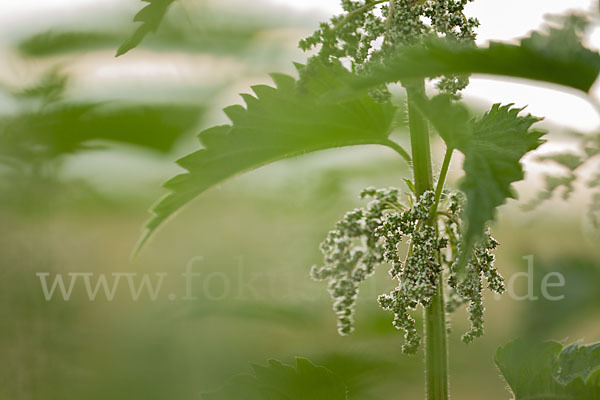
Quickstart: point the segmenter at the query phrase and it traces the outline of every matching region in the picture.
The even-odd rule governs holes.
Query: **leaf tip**
[[[130,256],[130,260],[132,261],[136,260],[139,255],[140,255],[146,244],[152,235],[153,231],[149,228],[146,228],[143,232],[133,250]]]

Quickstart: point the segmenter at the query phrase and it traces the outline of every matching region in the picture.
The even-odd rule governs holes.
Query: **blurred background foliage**
[[[258,82],[268,83],[267,71],[293,72],[290,60],[303,61],[295,42],[312,29],[321,16],[292,14],[289,10],[260,3],[179,1],[172,6],[156,34],[150,34],[139,48],[115,60],[115,49],[136,29],[130,20],[141,4],[128,0],[119,8],[64,15],[37,31],[33,26],[3,32],[0,77],[0,354],[0,399],[199,399],[200,393],[217,389],[231,376],[273,357],[291,365],[295,356],[305,357],[336,372],[349,385],[351,399],[420,398],[423,392],[421,356],[407,357],[400,355],[401,337],[391,324],[390,315],[377,307],[375,296],[391,289],[386,267],[381,267],[373,283],[366,284],[360,296],[356,333],[349,337],[337,337],[334,317],[324,285],[310,281],[307,271],[321,260],[317,245],[345,211],[360,204],[356,195],[365,186],[403,186],[401,178],[409,176],[403,161],[388,149],[369,147],[324,151],[260,169],[208,192],[166,225],[135,261],[129,259],[153,201],[162,193],[159,184],[178,170],[172,161],[198,147],[194,134],[204,127],[225,121],[219,109],[238,100],[237,93]],[[581,196],[574,195],[568,203],[550,201],[526,214],[513,203],[505,206],[494,233],[502,245],[497,252],[498,264],[505,277],[528,269],[525,255],[534,255],[533,285],[538,301],[487,298],[486,336],[467,347],[458,340],[469,324],[463,310],[454,315],[451,348],[452,392],[457,399],[505,399],[509,396],[491,360],[496,347],[517,336],[594,341],[600,339],[599,237],[588,225]],[[58,297],[45,301],[38,272],[69,274],[74,272],[151,274],[167,272],[158,298],[133,301],[123,280],[112,302],[101,296],[90,302],[82,286],[76,284],[70,302]],[[551,302],[540,297],[541,280],[551,271],[565,275],[565,288],[554,288],[565,300]],[[195,300],[182,300],[186,290],[183,274],[189,262],[201,277],[193,279]],[[524,198],[533,196],[542,174],[532,169],[529,181],[520,186]],[[526,294],[529,282],[519,278],[514,292]],[[566,140],[562,128],[549,125],[555,138]],[[450,168],[453,180],[461,174],[459,161]],[[442,155],[441,143],[433,143],[435,155]],[[400,118],[397,139],[405,142]]]

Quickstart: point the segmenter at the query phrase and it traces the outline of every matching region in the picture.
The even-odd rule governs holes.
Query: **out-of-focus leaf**
[[[570,151],[559,152],[541,156],[536,158],[536,161],[545,162],[551,162],[559,165],[567,170],[559,174],[549,173],[544,175],[545,186],[535,197],[522,207],[526,210],[531,210],[535,208],[546,200],[550,199],[555,193],[562,189],[561,198],[567,201],[575,190],[575,184],[581,177],[579,172],[584,165],[589,165],[591,160],[600,154],[600,134],[587,134],[573,133],[573,136],[578,140],[580,149],[579,153],[574,153]],[[599,193],[594,193],[588,206],[588,216],[592,225],[598,229],[599,226],[597,217]],[[586,182],[587,186],[592,189],[600,186],[600,173],[596,173],[592,178]]]
[[[229,106],[224,111],[233,123],[204,130],[199,136],[204,148],[179,160],[178,164],[188,171],[171,179],[165,185],[171,192],[153,208],[154,216],[147,225],[147,229],[141,241],[140,247],[159,225],[181,207],[207,189],[234,176],[275,161],[323,149],[364,144],[379,144],[391,147],[408,157],[402,149],[388,138],[395,109],[390,103],[377,103],[367,96],[337,104],[322,104],[317,101],[324,93],[339,86],[349,72],[338,64],[334,67],[317,66],[299,88],[292,77],[279,74],[272,74],[276,87],[257,85],[252,88],[256,96],[242,94],[246,108],[239,105]]]
[[[217,54],[239,53],[247,48],[250,44],[263,29],[256,24],[243,20],[201,21],[202,28],[198,30],[191,27],[188,22],[177,19],[172,20],[166,19],[156,33],[145,40],[142,46],[157,50],[165,49],[171,51],[176,50],[192,52],[209,52]],[[118,31],[65,31],[49,30],[26,38],[18,44],[19,51],[24,55],[36,57],[44,57],[74,52],[82,52],[113,48],[119,45],[121,38],[127,33]]]
[[[554,194],[562,189],[561,198],[564,200],[568,200],[576,188],[574,185],[578,177],[574,173],[570,172],[564,175],[555,175],[547,174],[543,177],[545,185],[544,184],[544,189],[538,192],[536,197],[521,206],[524,211],[530,211],[534,209],[546,200],[550,199]]]
[[[523,156],[544,142],[539,138],[546,132],[529,128],[540,119],[530,115],[519,116],[520,109],[495,104],[488,112],[477,118],[469,120],[466,108],[459,103],[453,103],[450,96],[440,95],[429,101],[422,99],[420,107],[442,137],[449,148],[456,148],[465,155],[463,166],[465,176],[460,185],[461,190],[466,194],[467,202],[464,212],[466,223],[466,229],[463,235],[462,254],[457,265],[457,273],[461,273],[471,248],[480,238],[488,222],[494,219],[496,208],[505,203],[506,199],[515,197],[511,184],[524,178],[524,174],[520,161]]]
[[[542,162],[547,161],[551,161],[568,169],[572,172],[584,164],[585,160],[579,155],[571,152],[565,152],[563,153],[556,153],[537,157],[536,160]]]
[[[339,353],[326,353],[318,355],[318,360],[320,364],[333,371],[342,379],[348,389],[349,397],[359,399],[374,399],[379,397],[374,397],[370,391],[377,385],[390,380],[394,380],[397,375],[401,375],[404,380],[420,379],[420,371],[413,369],[411,364],[402,359],[388,358],[381,354],[353,353]]]
[[[210,52],[216,54],[235,54],[249,48],[261,33],[278,26],[277,22],[259,20],[248,16],[241,17],[234,15],[208,15],[202,16],[192,15],[194,26],[188,21],[183,23],[183,17],[177,16],[165,20],[156,34],[146,40],[152,49],[165,49],[170,51],[177,49],[193,52]]]
[[[134,22],[143,22],[130,37],[124,41],[118,49],[116,55],[117,57],[125,53],[139,45],[146,35],[151,32],[155,32],[158,28],[167,11],[168,8],[175,0],[141,0],[148,3],[150,3],[134,16]]]
[[[444,75],[477,73],[522,78],[557,84],[588,92],[600,72],[600,54],[582,46],[580,31],[572,23],[561,29],[551,28],[546,32],[533,32],[529,37],[522,39],[518,45],[505,43],[491,42],[488,47],[478,47],[436,37],[429,38],[423,46],[416,46],[398,49],[398,53],[379,67],[375,67],[369,76],[355,79],[353,86],[357,89],[363,89],[389,82],[423,78],[434,78]]]
[[[41,57],[78,51],[89,51],[117,46],[122,35],[117,33],[107,32],[65,31],[49,30],[44,32],[33,35],[24,39],[18,43],[17,47],[21,53],[28,56]]]
[[[64,75],[57,69],[52,69],[42,76],[42,78],[35,85],[11,91],[13,96],[20,99],[39,99],[44,103],[50,103],[61,99],[65,91],[68,81],[68,76]]]
[[[600,343],[584,346],[575,343],[563,348],[562,343],[551,341],[543,342],[520,339],[509,343],[499,348],[495,356],[495,362],[502,373],[512,392],[515,400],[531,400],[535,399],[554,400],[598,400],[600,396]]]
[[[600,370],[600,342],[586,346],[581,346],[577,343],[573,343],[563,349],[560,355],[560,369],[557,378],[561,384],[566,385],[580,377],[584,382],[595,370]],[[600,386],[597,391],[600,395]]]
[[[587,159],[577,154],[569,152],[564,152],[540,156],[536,158],[536,161],[545,162],[552,162],[561,166],[567,169],[567,173],[558,175],[554,174],[544,174],[545,188],[539,192],[535,198],[523,205],[523,210],[531,210],[535,208],[544,201],[549,199],[562,188],[562,192],[561,196],[563,200],[568,200],[575,189],[574,185],[577,179],[575,172],[580,166],[584,165]]]
[[[0,118],[0,155],[29,160],[37,155],[48,158],[81,149],[92,140],[103,140],[130,144],[163,152],[170,150],[175,140],[195,127],[202,112],[202,108],[189,105],[166,105],[112,104],[94,103],[92,104],[60,104],[49,107],[38,113],[25,113]]]
[[[247,374],[236,376],[218,392],[203,394],[202,398],[206,400],[326,400],[347,400],[347,391],[341,380],[329,370],[323,367],[313,365],[309,360],[302,358],[296,358],[296,368],[281,363],[275,360],[270,360],[267,367],[253,365],[253,375]]]

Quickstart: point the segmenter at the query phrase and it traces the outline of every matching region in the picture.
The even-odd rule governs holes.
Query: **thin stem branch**
[[[438,179],[436,186],[435,193],[434,203],[432,207],[431,214],[432,218],[435,218],[441,197],[442,191],[444,186],[453,152],[453,148],[448,147],[446,150],[443,162]]]
[[[459,222],[455,215],[452,214],[446,211],[437,211],[437,215],[443,216],[445,217],[456,225],[458,226],[459,224]]]
[[[411,156],[407,153],[405,149],[395,142],[391,140],[387,139],[380,144],[382,144],[389,147],[398,153],[408,164],[410,166],[412,165],[412,161]]]
[[[390,0],[375,0],[377,1],[369,2],[363,6],[356,9],[352,11],[345,15],[346,16],[333,27],[333,31],[338,29],[351,19],[358,14],[362,13],[374,7],[379,4],[389,1]]]

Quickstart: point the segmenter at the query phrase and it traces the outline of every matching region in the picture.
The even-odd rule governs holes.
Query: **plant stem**
[[[443,277],[441,273],[438,278],[437,287],[437,294],[433,297],[432,302],[425,310],[425,356],[427,400],[448,400],[448,366],[447,339],[446,335],[447,329],[445,317],[445,306],[443,286]]]
[[[437,294],[433,297],[432,302],[424,311],[425,365],[426,394],[428,400],[448,400],[448,365],[446,329],[443,282],[443,278],[440,273],[437,284]],[[424,96],[424,81],[417,82],[403,83],[407,90],[408,112],[415,188],[417,197],[429,190],[433,190],[433,185],[428,126],[426,121],[414,104],[414,99]],[[448,163],[450,157],[447,153]]]
[[[408,106],[408,111],[411,146],[414,180],[417,197],[420,197],[424,192],[432,189],[432,173],[430,152],[429,135],[427,123],[415,104],[414,99],[424,96],[424,83],[422,80],[419,84],[406,85]]]
[[[436,186],[434,202],[432,209],[431,214],[432,221],[436,219],[438,207],[448,170],[451,159],[452,158],[453,148],[447,147],[446,151],[441,169]]]

